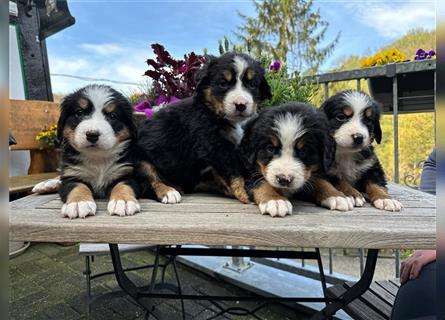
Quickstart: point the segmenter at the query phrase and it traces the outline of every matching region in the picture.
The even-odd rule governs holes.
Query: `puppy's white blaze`
[[[353,140],[352,136],[356,134],[361,134],[364,139],[364,146],[368,145],[371,142],[368,129],[362,121],[362,113],[366,108],[371,106],[371,102],[369,97],[365,94],[357,91],[353,91],[344,93],[343,98],[346,105],[351,107],[353,111],[353,116],[345,123],[334,133],[334,137],[337,143],[340,147],[344,147],[348,148],[353,146]]]
[[[294,147],[296,140],[304,135],[307,131],[304,127],[303,120],[300,116],[287,113],[287,114],[278,116],[274,122],[274,131],[276,131],[281,144],[281,153],[279,157],[272,160],[267,167],[266,180],[275,187],[280,188],[282,187],[277,183],[276,178],[277,175],[288,175],[293,176],[293,181],[288,188],[295,191],[302,187],[306,181],[305,180],[305,165],[298,159],[294,158]]]
[[[347,105],[351,107],[353,109],[354,115],[359,114],[365,109],[371,105],[371,102],[369,97],[365,94],[361,92],[356,91],[352,91],[350,92],[346,92],[343,94],[343,98],[346,104]]]
[[[85,88],[84,93],[93,104],[96,109],[102,110],[104,106],[105,106],[109,103],[112,98],[112,92],[106,87],[105,87],[94,85]]]
[[[242,82],[242,77],[244,73],[248,66],[248,63],[242,58],[238,56],[234,56],[234,67],[236,71],[236,83],[234,88],[227,92],[223,102],[226,115],[230,118],[232,117],[236,117],[237,112],[235,104],[243,104],[246,106],[246,110],[243,113],[244,117],[251,116],[254,112],[253,108],[254,100],[252,95],[244,86]]]

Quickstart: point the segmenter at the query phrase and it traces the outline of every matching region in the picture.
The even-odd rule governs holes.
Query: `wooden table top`
[[[127,217],[109,216],[106,212],[106,201],[98,200],[98,212],[93,216],[83,219],[68,220],[60,215],[61,202],[56,195],[32,195],[10,203],[10,240],[27,241],[159,244],[242,245],[246,246],[328,248],[427,249],[435,249],[436,239],[436,197],[419,191],[397,185],[390,184],[390,193],[404,204],[403,212],[388,212],[375,209],[368,204],[364,207],[348,212],[331,211],[306,202],[294,201],[294,214],[283,218],[274,218],[260,214],[258,208],[252,204],[242,204],[235,200],[219,196],[204,194],[185,195],[181,204],[164,204],[148,199],[141,200],[142,213]]]

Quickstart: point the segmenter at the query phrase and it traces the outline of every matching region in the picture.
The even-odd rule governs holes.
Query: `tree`
[[[269,0],[263,1],[253,0],[256,8],[256,17],[250,17],[238,12],[244,22],[235,33],[244,47],[248,48],[251,53],[257,57],[266,54],[287,64],[289,70],[296,70],[305,74],[315,74],[320,66],[332,52],[339,39],[339,33],[332,42],[321,48],[320,44],[324,39],[329,23],[321,19],[319,10],[313,10],[313,0]]]

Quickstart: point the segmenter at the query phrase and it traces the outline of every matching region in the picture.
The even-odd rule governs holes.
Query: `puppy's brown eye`
[[[228,86],[228,82],[224,80],[222,80],[217,84],[222,88],[227,88]]]
[[[342,114],[338,115],[337,114],[336,120],[343,122],[347,120],[348,118],[346,115]]]
[[[273,144],[268,144],[270,145],[267,145],[265,149],[266,151],[267,152],[271,154],[274,154],[276,149],[275,146],[271,145]]]
[[[81,109],[77,109],[75,113],[75,114],[77,117],[81,117],[83,114],[83,110]]]
[[[253,89],[256,88],[256,83],[254,81],[250,81],[248,84],[249,87]]]
[[[109,116],[109,118],[113,120],[117,118],[117,115],[114,113],[110,113]]]

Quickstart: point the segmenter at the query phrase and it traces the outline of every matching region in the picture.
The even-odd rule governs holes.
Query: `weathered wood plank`
[[[98,212],[96,216],[85,219],[69,220],[60,216],[61,203],[57,195],[39,196],[29,196],[11,203],[10,228],[10,240],[62,242],[66,241],[155,244],[243,245],[269,247],[293,247],[370,248],[388,249],[407,248],[415,249],[428,248],[435,248],[436,210],[431,207],[422,208],[422,204],[436,198],[418,191],[396,186],[390,184],[390,191],[400,191],[417,197],[419,201],[406,208],[400,213],[386,212],[368,206],[346,213],[328,210],[311,204],[298,201],[294,203],[294,215],[283,219],[260,215],[257,206],[241,204],[236,200],[214,195],[200,194],[184,196],[182,204],[166,205],[153,200],[145,199],[141,200],[142,212],[132,217],[110,217],[106,212],[106,201],[98,200]]]
[[[45,127],[49,127],[57,123],[60,113],[59,108],[59,104],[53,102],[47,101],[17,100],[10,100],[9,125],[17,141],[17,144],[10,147],[14,150],[29,150],[42,148],[46,148],[46,145],[35,140],[36,135]]]
[[[388,304],[392,306],[394,303],[395,299],[395,295],[394,295],[386,290],[381,286],[377,283],[382,282],[386,282],[384,281],[380,281],[378,282],[373,282],[371,285],[369,290],[371,290],[374,294],[378,296],[382,299],[388,302]]]
[[[389,319],[391,314],[392,308],[392,307],[388,302],[377,295],[371,290],[367,290],[360,298],[360,300],[375,309],[377,313],[379,313],[386,318]],[[351,288],[354,284],[354,283],[347,282],[342,285],[347,289]]]
[[[366,304],[359,298],[355,300],[349,304],[343,310],[348,314],[354,319],[360,319],[366,320],[370,319],[377,320],[385,320],[387,319],[378,313],[371,307]],[[338,297],[342,295],[346,290],[346,289],[339,285],[328,288],[330,295],[334,297]]]
[[[38,183],[42,181],[56,177],[60,173],[56,172],[49,173],[35,174],[24,176],[14,176],[9,178],[9,193],[15,193],[31,191],[34,186]]]
[[[225,213],[188,212],[179,204],[170,206],[171,212],[143,212],[131,217],[109,216],[101,209],[96,216],[85,219],[69,220],[60,216],[60,209],[27,209],[11,210],[10,223],[10,240],[42,241],[57,242],[67,241],[128,243],[165,244],[241,245],[352,248],[435,248],[435,217],[414,217],[397,215],[367,216],[338,216],[328,211],[323,215],[294,215],[280,220],[258,214],[256,210],[249,212]]]

